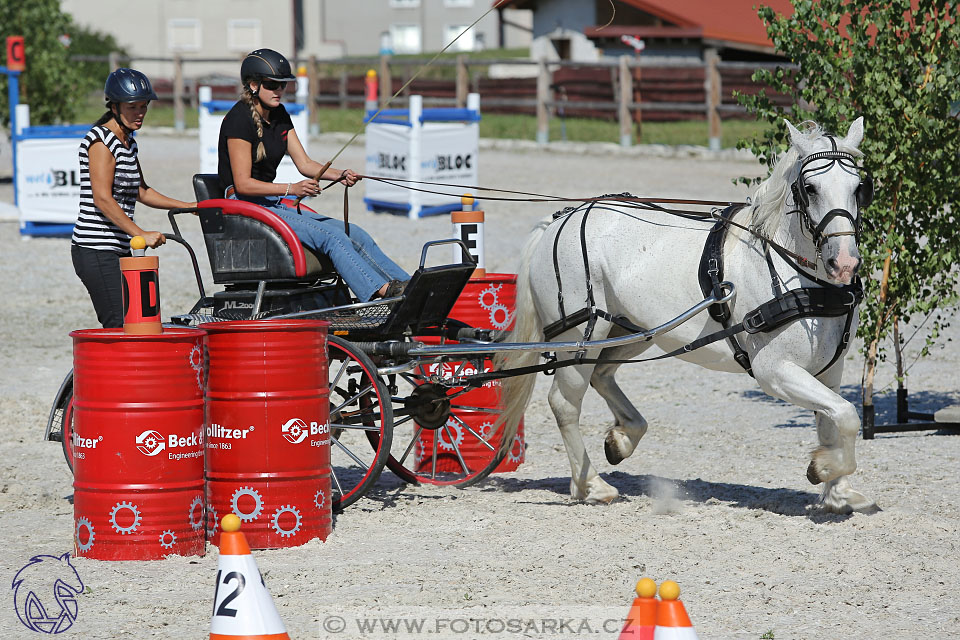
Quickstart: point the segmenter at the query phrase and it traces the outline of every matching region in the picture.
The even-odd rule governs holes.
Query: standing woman
[[[318,195],[320,188],[315,176],[321,172],[322,165],[308,157],[298,138],[289,115],[280,100],[288,81],[295,80],[288,60],[278,52],[268,49],[259,49],[248,54],[241,64],[242,95],[240,99],[225,116],[220,129],[218,151],[218,174],[226,190],[225,197],[245,200],[270,209],[286,221],[305,246],[328,256],[339,274],[361,301],[400,295],[410,276],[384,254],[367,232],[351,223],[347,234],[342,221],[306,211],[301,214],[294,208],[283,204],[282,199]],[[308,178],[295,183],[274,183],[278,167],[285,154],[289,154],[299,172]],[[353,170],[340,171],[329,167],[320,179],[341,180],[348,188],[361,179]]]
[[[147,77],[142,72],[121,67],[107,77],[104,89],[107,111],[94,125],[81,142],[79,150],[81,193],[78,219],[72,236],[71,251],[75,271],[89,293],[99,321],[104,328],[114,328],[123,326],[122,285],[118,258],[130,255],[129,242],[132,236],[141,235],[149,248],[155,248],[165,243],[165,237],[159,231],[145,231],[134,222],[135,202],[140,202],[152,208],[167,209],[195,205],[165,196],[146,185],[138,159],[138,146],[131,133],[141,128],[150,101],[158,99]]]

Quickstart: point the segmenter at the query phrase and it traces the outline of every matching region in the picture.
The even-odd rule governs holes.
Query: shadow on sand
[[[620,491],[620,499],[629,501],[639,498],[648,498],[654,501],[660,501],[672,499],[702,503],[722,503],[729,507],[761,510],[780,515],[795,517],[806,517],[816,522],[843,522],[851,516],[826,513],[817,507],[819,493],[783,488],[770,488],[731,483],[710,482],[702,479],[678,480],[650,475],[634,475],[617,471],[601,475]],[[569,499],[569,478],[556,477],[533,479],[516,478],[507,476],[492,476],[485,481],[481,491],[500,491],[506,493],[541,490],[559,495],[557,500],[531,500],[530,503],[564,506],[574,506],[582,504]]]

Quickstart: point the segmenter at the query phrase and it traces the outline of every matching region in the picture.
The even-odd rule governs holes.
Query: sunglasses
[[[284,82],[272,80],[264,80],[260,83],[262,87],[270,91],[284,90],[288,82]]]

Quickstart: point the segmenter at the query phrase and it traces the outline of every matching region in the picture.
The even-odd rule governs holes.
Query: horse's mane
[[[760,184],[754,193],[751,210],[750,227],[771,239],[784,221],[786,200],[791,191],[790,187],[797,178],[799,151],[794,144],[776,161],[769,177]],[[823,128],[813,121],[804,121],[799,127],[810,147],[816,141],[828,134]],[[834,136],[839,149],[856,157],[863,155],[858,149],[846,145],[844,138]],[[735,235],[739,235],[743,232],[733,226],[730,231]]]

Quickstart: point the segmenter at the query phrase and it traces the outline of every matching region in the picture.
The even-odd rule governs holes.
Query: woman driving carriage
[[[145,231],[134,222],[135,202],[140,202],[152,208],[169,209],[196,205],[168,197],[153,189],[145,182],[138,158],[138,144],[131,134],[142,126],[150,101],[157,99],[148,78],[136,69],[120,68],[108,75],[104,90],[107,110],[85,136],[79,147],[80,181],[81,190],[79,210],[71,241],[71,253],[75,271],[89,293],[99,320],[104,329],[123,327],[122,280],[118,258],[130,253],[129,240],[136,235],[142,236],[151,249],[165,243],[165,236],[157,231]]]
[[[289,115],[280,101],[287,82],[294,80],[288,60],[278,52],[268,49],[259,49],[247,55],[241,65],[242,93],[240,99],[225,116],[220,129],[218,149],[218,173],[223,184],[228,185],[224,196],[245,200],[270,209],[287,222],[305,246],[328,256],[339,274],[361,301],[400,295],[410,276],[384,254],[367,232],[352,223],[347,234],[341,221],[305,210],[301,213],[284,202],[284,198],[314,196],[321,190],[315,177],[323,168],[321,164],[309,158],[299,140]],[[308,178],[295,183],[274,183],[278,167],[285,154],[289,154],[299,172]],[[361,179],[353,170],[338,171],[330,166],[320,178],[328,180],[341,180],[348,188]]]

